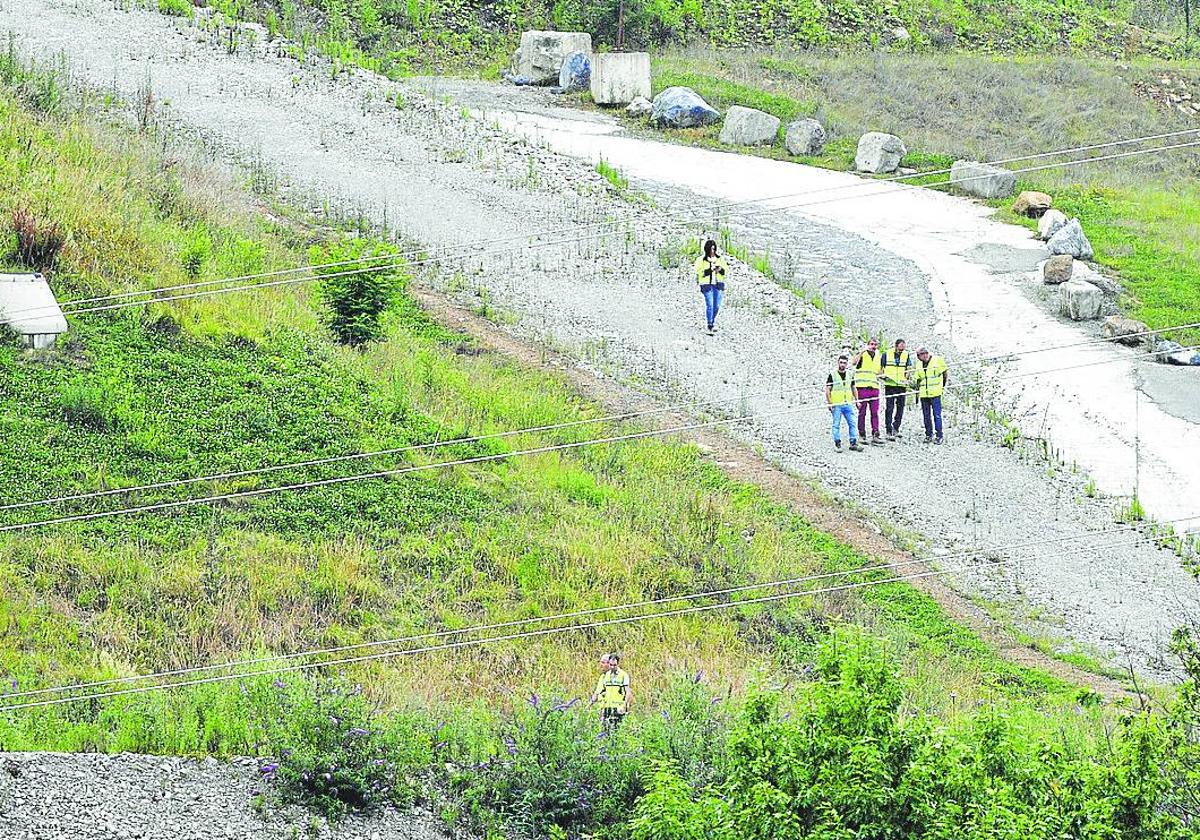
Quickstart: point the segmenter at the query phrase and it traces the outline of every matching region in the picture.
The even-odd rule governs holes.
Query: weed
[[[47,222],[37,217],[27,206],[19,206],[11,212],[12,226],[16,241],[16,257],[24,265],[38,272],[49,272],[57,265],[67,238],[57,222]]]
[[[159,12],[166,15],[180,17],[190,20],[194,17],[194,8],[190,0],[158,0],[157,7]]]
[[[595,166],[595,171],[599,174],[618,192],[624,192],[629,186],[628,180],[614,167],[601,157]]]

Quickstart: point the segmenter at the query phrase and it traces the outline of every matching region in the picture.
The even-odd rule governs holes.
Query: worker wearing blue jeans
[[[727,262],[717,254],[717,243],[710,239],[704,243],[703,254],[695,263],[694,268],[699,286],[705,301],[707,330],[710,335],[715,332],[715,324],[725,289],[725,280],[728,269]]]
[[[841,427],[843,420],[849,431],[850,444],[848,448],[852,451],[863,451],[858,443],[854,405],[857,399],[854,386],[854,374],[848,370],[849,356],[843,355],[838,358],[837,369],[828,376],[826,386],[826,400],[832,416],[832,436],[836,452],[842,452]]]

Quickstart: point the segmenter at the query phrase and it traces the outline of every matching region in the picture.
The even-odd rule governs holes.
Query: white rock
[[[788,152],[793,155],[815,155],[820,154],[824,147],[827,135],[825,130],[819,121],[811,118],[804,118],[789,123],[786,130],[785,143]]]
[[[958,160],[952,164],[950,178],[953,185],[967,194],[987,199],[1004,198],[1012,195],[1016,185],[1016,176],[1013,172],[996,166],[972,161]]]
[[[855,159],[855,166],[858,171],[878,174],[894,172],[907,150],[900,137],[882,132],[869,132],[860,138]]]
[[[1068,220],[1066,216],[1060,211],[1056,209],[1049,209],[1040,219],[1038,225],[1039,237],[1044,240],[1048,240],[1061,228],[1067,224]]]
[[[1052,235],[1047,243],[1047,247],[1051,254],[1068,254],[1076,259],[1091,260],[1094,256],[1092,246],[1083,231],[1079,219],[1072,219]]]
[[[522,33],[520,46],[514,56],[514,73],[530,80],[534,85],[552,85],[557,84],[564,59],[573,52],[592,53],[591,34],[575,32],[527,31]]]
[[[602,105],[626,105],[638,98],[649,99],[652,93],[650,59],[647,52],[629,53],[604,53],[593,55],[590,89],[593,102]]]
[[[1074,279],[1060,285],[1060,314],[1075,321],[1092,320],[1100,317],[1104,302],[1103,294],[1099,288],[1085,281]]]
[[[721,143],[728,145],[757,145],[774,143],[780,126],[780,120],[772,115],[756,109],[739,106],[731,106],[727,111],[719,139]]]
[[[653,104],[645,97],[638,96],[625,109],[626,113],[632,117],[643,118],[649,116],[653,109]]]

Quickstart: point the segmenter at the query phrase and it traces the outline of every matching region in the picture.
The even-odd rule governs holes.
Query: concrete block
[[[628,105],[639,97],[649,99],[651,95],[651,77],[650,58],[647,52],[629,53],[601,53],[593,56],[590,89],[593,101],[600,105]]]

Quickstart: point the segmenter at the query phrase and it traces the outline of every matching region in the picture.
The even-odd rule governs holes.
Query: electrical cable
[[[842,570],[645,600],[440,631],[434,631],[396,638],[307,650],[243,660],[233,661],[67,685],[0,694],[0,702],[26,697],[80,690],[231,668],[242,668],[254,665],[402,644],[421,640],[487,632],[532,624],[571,619],[608,612],[643,608],[682,601],[722,596],[760,589],[765,589],[876,571],[890,570],[929,563],[927,559],[915,558],[904,562],[882,565],[875,563],[852,569]],[[935,558],[940,562],[987,552],[1008,551],[1065,543],[1115,533],[1129,534],[1135,529],[1120,525],[1115,527],[1051,538],[1044,538],[1000,547],[986,546],[956,552]],[[1158,524],[1171,524],[1191,518],[1182,517],[1175,520],[1163,520]]]
[[[180,508],[353,482],[466,465],[498,461],[521,456],[584,448],[588,446],[642,439],[727,424],[750,421],[811,410],[827,410],[827,403],[807,403],[803,405],[758,415],[750,414],[639,432],[544,446],[421,465],[412,465],[367,473],[333,477],[279,486],[163,502],[113,510],[70,515],[22,523],[0,525],[0,533],[22,531],[38,527]],[[1031,371],[999,376],[994,379],[1014,379],[1125,361],[1127,356],[1038,371]],[[910,387],[904,395],[919,394],[918,389]],[[1140,355],[1151,355],[1156,351],[1149,351]]]
[[[65,302],[59,306],[65,307],[64,314],[86,314],[181,300],[200,298],[228,292],[247,291],[313,281],[316,277],[305,276],[248,285],[226,287],[181,295],[170,295],[166,297],[149,297],[145,300],[81,308],[71,308],[74,304],[139,295],[160,295],[168,291],[201,287],[226,282],[225,280],[213,280],[175,286]],[[1009,170],[1016,174],[1068,167],[1079,164],[1098,162],[1198,146],[1200,141],[1196,141],[1102,156],[1098,156],[1031,167]],[[857,183],[792,193],[771,197],[761,197],[724,203],[727,207],[776,201],[785,198],[860,187],[872,188],[879,183],[889,183],[904,178],[923,176],[928,177],[929,172],[891,178],[864,180]],[[470,254],[431,257],[413,261],[405,260],[402,255],[394,256],[394,262],[358,269],[324,275],[328,277],[350,276],[391,267],[409,267],[439,263],[451,259],[459,259],[480,254]],[[752,215],[763,212],[778,212],[788,209],[798,209],[841,200],[871,197],[911,189],[909,185],[901,185],[899,190],[876,191],[868,194],[838,197],[815,202],[788,203],[774,207],[763,208]],[[566,238],[556,241],[530,244],[526,243],[511,248],[494,250],[489,253],[501,253],[525,250],[531,247],[547,247],[556,245],[571,244],[597,239],[610,235],[613,231],[605,231],[591,236]],[[29,312],[53,312],[54,308],[46,306],[25,310],[17,310],[4,317],[8,324],[36,319],[44,316],[18,318],[10,317]],[[275,276],[282,273],[310,271],[320,266],[308,266],[242,276],[248,278]],[[950,186],[989,176],[981,175],[947,180],[921,186],[928,187]],[[1007,159],[1003,162],[1045,157],[1068,153],[1073,150],[1048,152]],[[1103,148],[1143,141],[1143,137],[1126,141],[1116,141],[1076,149]],[[596,226],[617,226],[632,221],[632,216],[624,219],[592,224]],[[1196,129],[1161,136],[1174,136],[1200,131]],[[458,247],[477,249],[480,242]],[[325,264],[329,266],[348,264],[355,261],[342,261],[338,263]],[[527,239],[527,235],[500,240]],[[704,216],[697,216],[690,224],[703,220]],[[427,248],[412,253],[428,253]],[[539,237],[547,234],[540,232],[532,235]]]
[[[251,677],[263,677],[330,667],[339,667],[399,657],[453,650],[498,642],[540,637],[616,625],[621,625],[741,607],[899,583],[970,570],[972,565],[962,566],[894,576],[887,578],[763,596],[715,604],[697,605],[639,615],[619,617],[590,622],[453,642],[395,651],[387,651],[317,662],[302,663],[241,673],[219,675],[146,686],[139,686],[69,697],[62,697],[0,705],[0,713],[103,699],[241,680]],[[1077,551],[1090,551],[1125,546],[1124,541],[1083,547]],[[988,562],[989,568],[1020,562],[1014,558]]]

